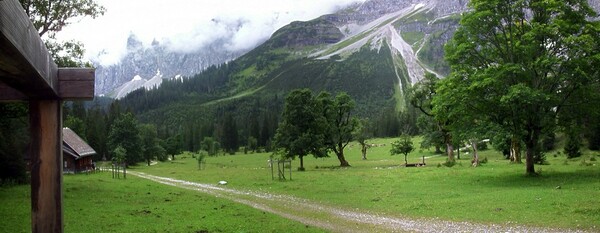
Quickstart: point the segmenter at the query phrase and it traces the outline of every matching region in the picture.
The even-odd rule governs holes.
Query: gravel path
[[[283,217],[334,232],[586,232],[579,230],[567,229],[539,228],[520,226],[468,223],[470,222],[456,222],[433,219],[415,219],[394,217],[357,210],[350,210],[329,206],[312,201],[291,196],[252,191],[243,191],[218,185],[204,184],[151,175],[140,172],[131,171],[130,174],[164,184],[197,191],[251,206],[258,209],[276,214]]]

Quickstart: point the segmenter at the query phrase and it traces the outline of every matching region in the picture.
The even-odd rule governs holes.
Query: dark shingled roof
[[[77,159],[84,157],[90,156],[96,154],[95,150],[92,148],[84,141],[72,130],[66,127],[63,130],[63,152],[73,156]]]

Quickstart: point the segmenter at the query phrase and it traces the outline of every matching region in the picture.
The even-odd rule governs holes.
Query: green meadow
[[[298,172],[299,159],[292,161],[292,180],[279,181],[275,169],[274,180],[268,165],[269,153],[253,153],[207,157],[205,166],[199,171],[197,162],[190,152],[177,156],[175,160],[149,166],[141,165],[133,167],[129,170],[155,175],[209,184],[227,181],[229,188],[291,195],[331,206],[393,216],[421,219],[438,219],[489,224],[509,224],[529,226],[578,229],[597,231],[600,226],[600,157],[597,152],[585,152],[581,158],[569,159],[555,152],[546,153],[549,165],[536,165],[539,177],[526,177],[524,164],[510,164],[495,150],[480,151],[480,157],[488,162],[478,167],[470,166],[471,155],[461,151],[461,158],[454,167],[441,166],[445,158],[430,151],[417,149],[408,156],[409,163],[420,162],[425,155],[427,165],[423,167],[402,167],[404,156],[391,156],[389,152],[391,139],[378,139],[371,141],[377,146],[370,149],[366,160],[361,160],[359,144],[353,144],[347,148],[346,156],[352,167],[339,169],[336,157],[320,159],[304,157],[306,171]],[[284,231],[299,232],[320,231],[317,229],[243,205],[192,191],[156,183],[130,175],[125,179],[112,179],[109,172],[86,175],[64,175],[65,232],[95,231],[100,232],[276,232]],[[29,190],[28,186],[0,187],[0,217],[4,222],[3,232],[29,232]]]
[[[206,194],[161,184],[133,176],[127,176],[127,179],[112,179],[110,172],[92,174],[64,175],[64,195],[63,199],[64,211],[64,232],[146,232],[254,232],[281,232],[282,228],[290,232],[323,232],[322,230],[283,218],[273,214],[254,209],[248,206],[210,196]],[[30,201],[30,190],[28,185],[0,187],[0,218],[2,222],[0,232],[12,233],[31,232]]]

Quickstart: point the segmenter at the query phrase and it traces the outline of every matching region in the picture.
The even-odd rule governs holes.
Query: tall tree
[[[157,136],[157,130],[155,125],[149,124],[143,124],[139,126],[141,138],[143,151],[143,156],[146,161],[148,166],[150,166],[151,160],[156,159],[164,161],[166,156],[166,152],[164,148],[160,145],[160,141]]]
[[[361,150],[362,158],[363,160],[367,160],[367,151],[370,146],[367,141],[368,140],[373,137],[372,128],[372,126],[371,121],[370,123],[368,119],[361,119],[357,128],[354,133],[355,135],[356,140],[361,146]]]
[[[572,97],[582,98],[591,92],[589,86],[597,86],[600,81],[598,73],[600,43],[598,24],[588,20],[596,15],[585,0],[472,0],[469,4],[472,10],[464,14],[459,27],[453,38],[446,46],[446,57],[452,69],[451,75],[440,83],[434,101],[434,107],[445,106],[445,109],[438,108],[435,112],[449,119],[459,111],[471,115],[474,119],[491,122],[499,125],[524,141],[526,148],[526,174],[534,175],[534,157],[539,149],[539,140],[543,131],[551,131],[555,127],[557,116],[561,114],[564,107],[579,103]],[[458,105],[465,105],[468,107],[452,108]]]
[[[143,152],[143,146],[139,129],[137,121],[132,113],[125,113],[116,119],[114,123],[111,127],[108,137],[108,146],[109,150],[114,152],[115,149],[119,146],[126,150],[126,160],[127,164],[134,164],[138,162],[144,161]]]
[[[328,148],[335,153],[340,163],[340,167],[349,167],[350,165],[345,158],[344,153],[345,147],[353,140],[354,132],[358,126],[359,122],[357,118],[352,116],[352,111],[355,107],[355,101],[346,93],[342,92],[337,95],[334,100],[331,100],[330,94],[326,92],[322,92],[317,96],[317,100],[320,105],[320,109],[323,109],[326,122],[324,126],[325,128],[325,143]]]
[[[316,157],[327,157],[327,150],[325,144],[324,132],[327,121],[323,115],[323,111],[310,90],[306,89],[298,89],[293,91],[286,97],[284,109],[282,116],[282,120],[276,132],[274,143],[279,152],[286,158],[291,158],[300,157],[300,165],[299,170],[303,171],[304,167],[303,158],[310,154]]]
[[[102,159],[106,159],[108,152],[106,148],[108,133],[107,134],[106,117],[104,112],[100,107],[96,107],[89,110],[85,122],[86,134],[86,138],[88,143],[97,153],[93,159],[96,161],[100,161]]]
[[[425,145],[432,145],[437,146],[440,139],[446,147],[446,152],[449,162],[454,162],[455,159],[454,154],[454,150],[452,136],[449,126],[452,120],[451,118],[446,117],[442,114],[436,114],[434,111],[434,105],[433,100],[437,94],[436,90],[439,79],[433,74],[427,73],[422,81],[415,84],[410,90],[410,103],[421,111],[428,119],[421,116],[419,124],[422,132],[425,136]],[[448,106],[438,104],[437,109],[443,109],[448,108]]]
[[[392,142],[392,148],[390,151],[391,155],[403,154],[405,159],[405,166],[409,165],[408,164],[407,159],[407,155],[414,150],[414,148],[412,140],[410,136],[408,135],[402,135],[399,140]]]
[[[231,154],[233,154],[238,151],[239,147],[239,143],[238,138],[239,137],[237,125],[234,118],[233,118],[232,114],[226,114],[223,123],[223,136],[221,141],[224,150]]]

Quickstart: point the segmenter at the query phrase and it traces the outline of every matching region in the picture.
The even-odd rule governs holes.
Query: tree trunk
[[[405,159],[405,165],[406,167],[408,163],[407,160],[407,153],[404,154],[405,156],[404,155]]]
[[[448,157],[448,161],[450,162],[454,162],[455,160],[453,150],[452,140],[452,136],[448,133],[445,133],[444,139],[445,139],[446,148],[446,152]]]
[[[340,167],[350,167],[350,165],[345,159],[344,155],[343,148],[339,149],[338,150],[336,153],[337,156],[339,161],[340,161]]]
[[[337,143],[337,144],[334,149],[334,154],[335,152],[337,157],[340,162],[340,167],[350,167],[350,165],[346,160],[344,154],[344,145],[341,143]]]
[[[477,141],[479,140],[470,140],[471,145],[473,149],[473,155],[472,166],[476,167],[480,164],[479,161],[478,151],[477,146]]]
[[[367,147],[366,143],[361,143],[361,147],[362,157],[363,160],[367,160],[367,156],[366,158],[367,152]]]
[[[176,155],[172,154],[174,155],[170,155],[172,156],[172,160],[174,160],[174,156]]]
[[[526,155],[526,175],[532,176],[537,175],[534,168],[534,162],[535,164],[534,158],[536,153],[538,140],[540,132],[540,130],[534,129],[533,130],[529,130],[527,140],[525,143],[527,152]]]
[[[510,156],[511,163],[522,163],[521,157],[521,153],[520,140],[515,136],[514,135],[511,139],[511,143]]]
[[[448,143],[446,144],[447,148],[448,161],[455,161],[453,150],[453,145],[450,143]]]
[[[147,161],[147,165],[150,166],[150,162],[151,162],[149,158]]]
[[[305,156],[299,156],[300,160],[300,166],[298,170],[300,171],[304,171],[305,169],[304,168],[303,161],[303,157]]]

